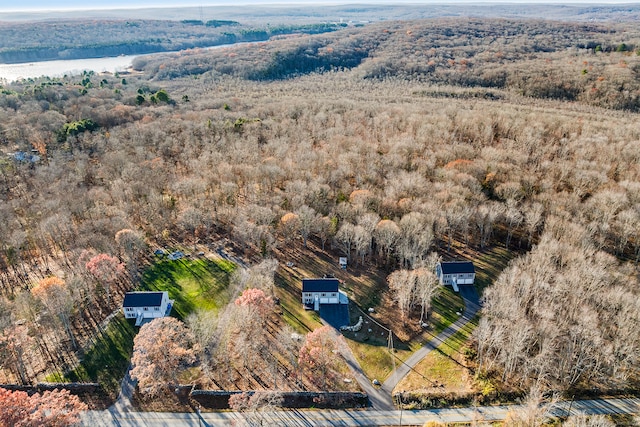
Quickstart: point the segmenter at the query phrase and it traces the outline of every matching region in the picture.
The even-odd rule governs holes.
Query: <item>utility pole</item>
[[[573,401],[574,401],[575,395],[573,395],[568,409],[567,418],[571,416],[571,409]]]
[[[389,329],[388,343],[388,347],[391,357],[393,365],[393,371],[391,372],[395,372],[396,368],[395,357],[393,350],[393,334],[391,330]]]

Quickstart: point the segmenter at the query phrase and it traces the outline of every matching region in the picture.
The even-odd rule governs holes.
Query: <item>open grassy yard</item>
[[[173,313],[176,317],[183,319],[190,313],[196,309],[209,310],[216,310],[228,303],[229,297],[226,293],[230,276],[237,267],[230,261],[219,259],[199,258],[197,259],[183,258],[178,260],[172,260],[162,259],[150,266],[143,274],[139,290],[158,291],[168,291],[170,298],[174,300]]]
[[[133,339],[136,333],[136,328],[119,312],[111,321],[104,331],[98,334],[93,345],[82,358],[79,366],[63,375],[57,374],[50,375],[46,380],[54,382],[96,382],[100,383],[112,399],[116,398],[120,383],[127,369],[132,352],[133,344]]]
[[[172,314],[182,319],[195,309],[216,310],[228,302],[229,298],[226,292],[230,277],[236,267],[232,262],[220,259],[198,258],[200,259],[161,260],[149,266],[144,273],[138,290],[149,290],[168,291],[171,299],[175,299]],[[119,312],[109,323],[105,330],[97,336],[93,344],[81,360],[79,366],[64,375],[52,374],[47,379],[51,381],[70,381],[99,382],[115,399],[120,382],[126,371],[132,353],[133,341],[138,329],[129,321]]]
[[[480,294],[488,286],[494,282],[512,259],[520,254],[509,250],[502,246],[492,246],[481,252],[477,252],[473,260],[476,270],[476,286]]]
[[[384,318],[394,321],[388,323],[381,323],[384,327],[377,325],[367,314],[356,309],[351,310],[352,323],[357,322],[358,316],[363,315],[365,324],[363,328],[359,333],[348,332],[344,333],[353,352],[367,376],[371,379],[375,378],[383,381],[393,370],[394,364],[389,351],[389,333],[385,327],[392,327],[394,331],[393,346],[396,364],[405,360],[424,343],[428,341],[458,319],[460,313],[464,307],[462,299],[459,295],[447,288],[443,288],[442,292],[434,299],[432,311],[427,319],[428,326],[424,328],[416,327],[409,340],[400,340],[395,332],[401,323],[398,319],[376,316],[382,322]],[[420,315],[414,315],[411,320],[413,328]]]
[[[477,325],[478,316],[472,322],[445,341],[434,351],[430,353],[416,366],[414,370],[401,381],[396,388],[396,391],[421,391],[439,393],[444,391],[457,393],[471,391],[472,381],[469,370],[466,365],[463,348]]]
[[[429,335],[434,336],[441,332],[457,320],[464,309],[464,303],[461,296],[448,287],[443,287],[440,293],[432,300],[432,312],[428,320],[429,327],[427,329]],[[428,339],[428,337],[422,337]]]

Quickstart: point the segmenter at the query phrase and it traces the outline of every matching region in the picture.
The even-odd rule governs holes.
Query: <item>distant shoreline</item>
[[[0,80],[5,79],[9,82],[17,81],[21,79],[36,78],[45,76],[52,77],[60,77],[66,75],[76,75],[89,70],[98,73],[108,72],[113,73],[125,73],[130,74],[136,71],[132,67],[132,63],[135,58],[144,56],[168,54],[175,54],[185,50],[171,51],[153,52],[145,54],[123,55],[94,58],[60,59],[55,60],[33,61],[21,63],[0,63]],[[239,43],[210,46],[199,48],[203,50],[245,45],[252,42],[237,42]]]
[[[484,18],[489,17],[530,18],[580,22],[597,21],[635,22],[640,15],[640,2],[617,0],[571,0],[567,1],[547,0],[527,0],[521,3],[516,0],[475,1],[471,0],[446,0],[434,2],[423,0],[394,2],[390,0],[348,1],[323,3],[319,0],[313,3],[305,3],[299,0],[293,1],[268,0],[264,2],[254,0],[243,2],[225,2],[215,5],[196,4],[187,6],[127,6],[119,5],[100,8],[55,10],[0,10],[0,22],[35,22],[53,19],[145,19],[173,20],[194,19],[211,19],[237,19],[249,22],[268,22],[272,24],[300,22],[313,18],[333,19],[342,17],[347,19],[394,20],[423,19],[451,16]]]

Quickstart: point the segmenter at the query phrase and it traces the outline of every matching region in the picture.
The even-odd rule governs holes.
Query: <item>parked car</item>
[[[169,260],[177,260],[182,258],[186,255],[183,252],[179,251],[174,251],[176,252],[172,252],[168,257]]]

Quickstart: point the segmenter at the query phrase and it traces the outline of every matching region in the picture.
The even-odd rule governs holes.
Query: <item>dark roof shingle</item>
[[[465,261],[457,261],[453,262],[442,262],[441,266],[443,274],[452,274],[471,273],[475,273],[475,268],[473,263]]]
[[[161,306],[162,302],[163,292],[127,292],[124,297],[123,307],[152,307]]]
[[[338,287],[339,283],[338,279],[334,278],[321,278],[317,279],[303,279],[302,284],[302,292],[338,292]]]

